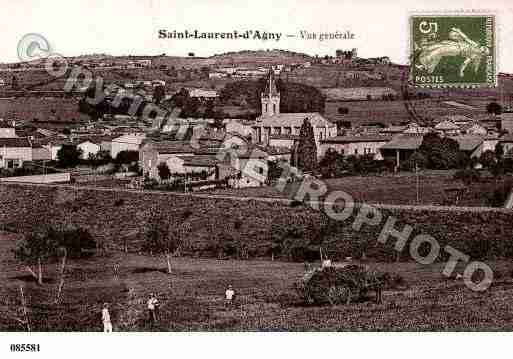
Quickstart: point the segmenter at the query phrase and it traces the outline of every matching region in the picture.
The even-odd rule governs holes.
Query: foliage
[[[419,169],[426,168],[428,162],[426,157],[422,152],[416,151],[409,157],[409,158],[405,165],[406,169],[410,171],[421,170]]]
[[[283,81],[279,78],[276,82],[277,89],[280,93],[280,111],[286,113],[313,112],[324,112],[325,97],[319,90],[312,86],[303,84]],[[262,78],[257,81],[237,81],[229,83],[220,91],[220,99],[223,104],[242,105],[246,104],[250,107],[254,109],[260,110],[261,102],[261,93],[265,90],[266,84],[266,78]]]
[[[312,172],[316,169],[317,165],[317,149],[315,141],[313,128],[308,118],[305,118],[301,127],[299,136],[300,136],[297,146],[294,150],[292,158],[293,160],[291,164],[304,172]]]
[[[458,142],[453,139],[446,137],[441,137],[436,133],[429,133],[424,136],[421,146],[419,147],[419,151],[426,159],[426,167],[429,169],[444,169],[463,168],[467,165],[469,160],[467,156],[460,151]]]
[[[487,196],[487,200],[489,205],[493,207],[503,207],[510,194],[513,190],[513,181],[510,180],[496,185],[492,193]]]
[[[274,160],[276,161],[269,161],[267,162],[268,166],[267,177],[267,181],[269,184],[280,178],[283,171],[283,169],[280,165],[280,161],[278,160]]]
[[[97,153],[90,153],[88,157],[88,161],[90,165],[94,168],[99,168],[97,167],[103,166],[112,162],[112,158],[109,151],[105,150],[102,150]]]
[[[161,102],[165,97],[165,87],[161,85],[159,85],[155,87],[153,93],[153,100],[157,105],[161,103]]]
[[[487,104],[486,109],[487,113],[491,114],[500,115],[502,112],[502,106],[496,102],[489,102],[491,103]]]
[[[120,151],[117,155],[114,161],[114,163],[119,165],[124,164],[130,164],[134,162],[138,162],[139,158],[139,153],[138,151],[124,150],[125,151]]]
[[[326,267],[308,272],[296,288],[299,294],[306,303],[319,305],[326,304],[348,304],[351,302],[359,301],[367,298],[367,294],[370,289],[374,289],[378,287],[382,287],[384,283],[384,279],[382,274],[371,272],[362,266],[356,265],[347,265],[342,267]]]
[[[338,177],[342,176],[347,169],[347,165],[344,160],[344,156],[336,152],[333,148],[329,148],[323,157],[319,162],[319,170],[323,178],[329,178]]]
[[[479,159],[479,163],[485,168],[489,169],[495,166],[497,162],[496,154],[495,151],[489,150],[487,150],[482,153]]]
[[[163,180],[168,180],[171,176],[171,172],[166,162],[161,162],[157,167],[159,177]]]
[[[68,144],[63,144],[60,150],[57,152],[58,166],[64,168],[75,167],[80,163],[82,154],[82,150],[78,148],[74,145]]]
[[[465,169],[455,172],[455,173],[453,177],[454,180],[461,180],[464,184],[469,185],[473,183],[481,181],[480,180],[480,172],[474,169]]]

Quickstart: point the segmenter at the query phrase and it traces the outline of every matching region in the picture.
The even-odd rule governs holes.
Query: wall
[[[53,173],[55,174],[37,175],[28,176],[12,177],[0,178],[0,182],[7,182],[30,183],[64,183],[70,181],[70,173]]]

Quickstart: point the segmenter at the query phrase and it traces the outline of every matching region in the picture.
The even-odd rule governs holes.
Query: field
[[[58,277],[55,263],[44,267],[49,282],[40,287],[30,281],[22,267],[14,262],[10,250],[15,247],[17,237],[2,232],[0,239],[0,330],[25,331],[25,326],[13,318],[22,318],[18,286],[24,286],[31,331],[101,331],[100,311],[103,302],[111,302],[111,315],[115,331],[196,331],[200,330],[219,331],[255,331],[382,330],[405,331],[444,330],[512,330],[513,282],[511,278],[511,263],[496,261],[490,263],[495,269],[494,283],[488,291],[480,293],[467,289],[462,281],[443,277],[441,273],[444,263],[429,266],[423,266],[412,263],[367,263],[371,268],[398,274],[404,279],[397,287],[383,293],[383,304],[376,304],[372,301],[336,306],[306,306],[299,301],[293,285],[303,276],[303,264],[274,261],[249,261],[173,258],[173,274],[165,274],[163,258],[111,252],[104,256],[70,262],[67,267],[61,303],[54,303]],[[161,320],[155,328],[148,325],[145,302],[150,292],[156,293],[161,302]],[[232,284],[239,296],[232,308],[225,305],[222,296],[227,284]],[[119,266],[116,274],[114,270],[115,265]]]
[[[378,204],[414,205],[416,204],[427,205],[488,206],[485,194],[491,194],[495,186],[495,181],[491,179],[485,179],[481,182],[470,185],[457,200],[455,191],[466,189],[462,182],[452,180],[453,171],[432,171],[420,174],[418,179],[419,189],[419,199],[417,203],[417,180],[414,174],[406,173],[395,176],[390,175],[378,176],[352,176],[323,180],[327,186],[328,192],[340,190],[350,194],[356,202],[364,202]],[[211,193],[243,197],[255,197],[294,198],[299,188],[299,183],[288,184],[283,193],[273,186],[253,188],[218,190]]]

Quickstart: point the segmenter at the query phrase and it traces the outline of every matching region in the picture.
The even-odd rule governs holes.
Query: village
[[[2,181],[80,182],[97,184],[109,178],[118,180],[117,185],[141,188],[144,180],[160,183],[179,178],[182,182],[187,181],[189,190],[214,189],[219,186],[237,188],[266,186],[270,184],[268,175],[255,179],[244,175],[244,164],[254,156],[256,160],[267,162],[291,161],[297,153],[301,129],[306,119],[312,127],[317,162],[322,163],[327,153],[335,153],[346,158],[357,158],[376,161],[389,173],[412,170],[408,160],[418,152],[426,135],[433,134],[453,140],[476,169],[489,165],[489,157],[496,161],[496,149],[501,147],[501,156],[508,158],[513,147],[513,112],[508,112],[508,105],[502,92],[493,97],[474,99],[451,99],[450,94],[401,94],[392,81],[400,76],[396,72],[377,69],[393,67],[385,57],[378,59],[359,59],[354,48],[350,51],[337,51],[336,56],[305,61],[299,65],[275,64],[250,69],[246,66],[201,69],[209,79],[227,77],[232,81],[259,81],[261,93],[251,95],[259,100],[256,108],[246,113],[224,99],[227,91],[214,88],[182,87],[175,93],[168,93],[166,81],[159,79],[118,82],[110,95],[114,104],[139,98],[162,109],[159,115],[150,118],[137,114],[105,112],[87,116],[83,111],[70,121],[60,108],[32,115],[37,118],[19,118],[14,111],[5,113],[0,124]],[[277,83],[283,87],[283,73],[304,71],[312,66],[328,70],[333,67],[344,67],[342,73],[348,84],[378,81],[382,86],[321,88],[317,90],[324,103],[309,112],[286,112],[282,110],[283,102]],[[118,64],[101,59],[97,62],[73,61],[73,65],[130,69],[155,67],[150,60],[132,60]],[[251,149],[242,155],[242,163],[235,164],[218,155],[235,142]],[[240,100],[240,95],[230,94],[238,107],[249,109],[248,98]],[[73,167],[62,165],[66,153],[71,154]],[[193,149],[188,141],[199,136],[200,146]],[[188,102],[178,101],[180,95],[186,96]],[[196,111],[183,111],[192,104]],[[500,75],[503,82],[509,81],[507,75]],[[308,109],[308,105],[291,106]],[[61,126],[48,126],[61,122]]]
[[[511,295],[511,210],[513,206],[513,75],[498,73],[496,88],[414,88],[407,65],[393,63],[388,56],[362,58],[354,47],[321,56],[282,50],[238,51],[205,57],[189,56],[127,56],[91,55],[66,58],[68,69],[61,77],[50,77],[43,62],[26,62],[0,65],[0,264],[2,268],[0,279],[0,328],[15,331],[99,331],[103,331],[280,330],[414,330],[511,329],[511,321],[503,320],[510,308],[495,304]],[[437,256],[431,262],[424,246],[432,237]],[[482,311],[482,317],[472,322],[476,308]],[[344,284],[334,288],[330,280]],[[15,311],[10,303],[20,303]]]

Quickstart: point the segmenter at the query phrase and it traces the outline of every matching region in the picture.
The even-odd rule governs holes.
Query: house
[[[462,126],[462,132],[468,135],[485,136],[488,134],[488,129],[485,127],[477,123],[470,123],[470,124]]]
[[[504,111],[500,116],[500,128],[504,131],[508,132],[509,133],[513,133],[513,112],[509,111]]]
[[[348,156],[349,155],[354,155],[358,156],[365,155],[372,155],[374,159],[379,160],[384,159],[379,149],[391,140],[393,136],[385,135],[345,135],[343,136],[335,136],[321,141],[321,152],[323,157],[326,152],[330,148],[341,154]]]
[[[86,140],[81,142],[76,147],[82,151],[81,159],[88,159],[90,155],[96,155],[101,149],[101,145],[90,140]]]
[[[235,172],[235,176],[232,176],[230,184],[235,188],[258,187],[264,185],[267,178],[266,168],[268,170],[268,161],[280,161],[290,162],[292,150],[284,147],[267,147],[253,144],[247,147],[245,153],[239,153],[235,161],[230,162],[231,167]]]
[[[413,153],[418,150],[422,143],[423,139],[422,135],[407,135],[399,135],[395,137],[387,143],[380,147],[380,151],[384,159],[388,159],[395,160],[397,170],[403,162],[408,160]]]
[[[274,78],[274,74],[271,70],[268,75],[267,83],[265,91],[261,95],[261,103],[262,113],[252,125],[252,139],[253,143],[269,146],[273,136],[289,136],[289,141],[284,142],[284,145],[290,149],[293,144],[293,136],[298,136],[300,133],[300,129],[305,119],[308,119],[313,128],[315,140],[319,157],[321,153],[320,148],[320,141],[337,135],[337,130],[336,125],[327,120],[319,113],[280,113],[280,94],[277,90]]]
[[[32,161],[32,146],[28,138],[15,137],[13,138],[0,138],[0,168],[17,168],[22,166],[24,162]]]
[[[131,134],[126,134],[116,138],[112,139],[111,148],[111,157],[115,159],[119,152],[124,151],[139,151],[140,148],[143,142],[146,138],[146,135],[143,133],[133,133]]]
[[[145,176],[151,178],[160,180],[158,168],[160,164],[165,163],[172,174],[188,175],[192,177],[201,177],[205,179],[218,180],[226,178],[235,174],[235,170],[231,166],[230,158],[226,156],[218,156],[222,149],[205,146],[201,146],[197,148],[192,146],[190,141],[162,141],[158,142],[149,142],[144,144],[139,153],[139,163]]]
[[[504,155],[508,157],[509,157],[513,156],[513,135],[512,133],[508,133],[499,138],[498,143],[500,143],[503,149]]]
[[[48,161],[52,160],[50,150],[46,148],[41,145],[36,144],[32,144],[32,161]]]
[[[0,138],[13,138],[18,137],[16,134],[15,127],[11,124],[4,121],[3,121],[1,122],[0,123]]]
[[[482,136],[464,135],[459,136],[450,137],[458,142],[460,150],[468,154],[470,158],[475,157],[480,157],[483,151],[483,147],[484,137]]]
[[[448,120],[443,120],[434,126],[435,131],[438,133],[443,136],[455,136],[461,134],[461,127]]]

